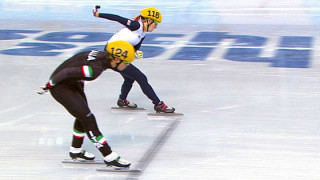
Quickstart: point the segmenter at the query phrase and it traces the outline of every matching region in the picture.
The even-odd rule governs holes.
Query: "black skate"
[[[173,113],[175,110],[175,108],[167,106],[164,102],[161,101],[159,104],[154,106],[154,110],[158,113],[162,112],[167,113]]]
[[[131,103],[127,100],[124,100],[118,99],[117,104],[119,107],[135,108],[137,108],[137,104],[133,103]]]
[[[131,164],[130,162],[124,159],[119,156],[118,155],[117,153],[113,152],[112,153],[104,157],[104,161],[107,166],[110,166],[118,168],[129,168]]]
[[[77,153],[69,152],[70,157],[74,160],[78,159],[78,158],[86,160],[94,160],[95,158],[96,157],[92,154],[84,150],[83,150],[79,153]]]

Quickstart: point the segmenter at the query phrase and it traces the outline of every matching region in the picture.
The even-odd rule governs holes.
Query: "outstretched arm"
[[[93,10],[93,14],[95,17],[99,17],[114,21],[116,21],[125,26],[132,31],[138,30],[140,27],[140,23],[137,21],[130,19],[122,17],[117,15],[106,13],[100,13],[99,14],[98,9],[94,8]]]
[[[82,78],[85,77],[89,77],[88,74],[91,75],[92,75],[92,68],[89,66],[82,66],[81,68],[77,67],[73,67],[64,69],[53,75],[45,86],[41,88],[38,92],[39,95],[45,94],[48,90],[52,88],[62,81],[66,79],[74,77],[78,77]]]
[[[38,91],[38,94],[43,94],[61,82],[69,78],[76,78],[80,80],[83,79],[83,80],[87,79],[88,80],[92,80],[94,79],[101,74],[102,71],[99,69],[95,69],[98,71],[94,71],[92,67],[90,66],[85,65],[81,67],[74,67],[66,68],[53,75],[45,86],[46,87],[42,87],[40,91]]]

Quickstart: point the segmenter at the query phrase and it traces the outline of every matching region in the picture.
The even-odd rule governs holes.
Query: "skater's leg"
[[[134,103],[130,103],[127,99],[127,97],[131,89],[134,82],[134,80],[128,77],[121,74],[124,79],[124,81],[121,88],[121,94],[119,96],[119,100],[118,98],[117,105],[120,107],[124,107],[135,108],[138,106]]]
[[[73,128],[73,133],[72,144],[71,146],[75,148],[81,148],[81,147],[83,143],[84,138],[86,134],[84,129],[79,119],[75,119],[74,125]],[[81,81],[77,83],[76,82],[74,87],[77,91],[82,97],[87,103],[87,99],[85,94],[84,93],[84,83],[85,82]]]
[[[121,95],[120,93],[119,97],[121,100],[126,100],[129,93],[132,88],[134,81],[134,80],[128,77],[121,74],[124,80],[124,81],[121,88]]]
[[[84,140],[85,135],[86,135],[81,123],[79,119],[76,119],[74,123],[73,130],[72,147],[77,148],[81,148],[82,145]]]
[[[146,96],[152,101],[152,103],[156,105],[157,104],[161,101],[160,100],[149,83],[148,82],[147,77],[137,68],[134,65],[130,64],[129,66],[122,71],[119,72],[124,76],[133,80],[137,81],[141,88],[141,89]]]
[[[95,143],[96,146],[104,156],[108,155],[112,152],[110,148],[102,134],[99,130],[94,116],[91,112],[89,108],[86,100],[83,96],[82,94],[77,91],[71,86],[66,85],[62,84],[63,85],[58,85],[50,91],[53,97],[67,109],[69,113],[78,119],[79,121],[82,125],[83,129],[87,134],[90,140]]]
[[[85,131],[82,126],[81,121],[78,119],[76,119],[74,123],[72,143],[70,147],[69,154],[72,159],[83,158],[81,159],[92,160],[96,157],[94,155],[82,149],[82,145],[84,140],[85,135],[86,135]]]

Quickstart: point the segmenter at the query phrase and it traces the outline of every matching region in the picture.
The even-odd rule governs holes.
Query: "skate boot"
[[[127,100],[123,100],[119,98],[117,102],[117,105],[120,107],[137,108],[137,105],[135,103],[131,103]]]
[[[124,168],[130,168],[128,167],[132,164],[130,162],[124,159],[119,156],[118,155],[117,153],[113,152],[112,153],[104,157],[104,161],[107,166],[110,166]]]
[[[163,101],[161,101],[158,103],[159,104],[154,106],[154,110],[158,113],[162,112],[167,113],[173,113],[175,110],[175,108],[167,106]]]
[[[69,154],[72,159],[75,160],[78,158],[80,158],[86,160],[94,160],[95,158],[96,157],[92,154],[84,150],[81,149],[83,148],[75,148],[71,146],[70,149]]]

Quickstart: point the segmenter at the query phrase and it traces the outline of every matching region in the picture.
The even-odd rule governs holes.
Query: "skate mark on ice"
[[[134,180],[139,179],[139,177],[143,172],[144,169],[147,168],[148,165],[152,160],[157,153],[161,148],[162,146],[170,136],[175,129],[181,121],[179,120],[173,120],[175,121],[170,121],[170,123],[168,124],[157,138],[148,149],[144,155],[136,166],[137,168],[135,169],[139,169],[142,171],[139,173],[130,173],[128,177],[126,178],[129,180]]]

